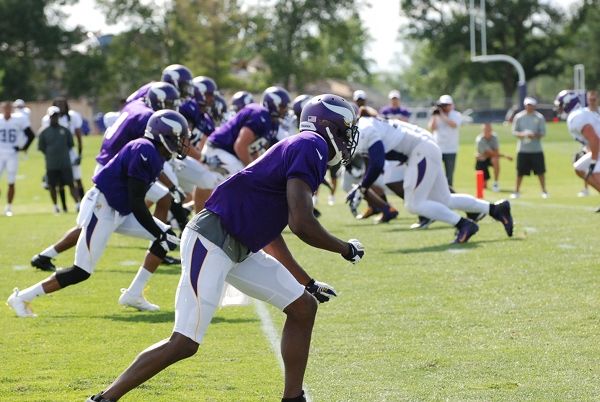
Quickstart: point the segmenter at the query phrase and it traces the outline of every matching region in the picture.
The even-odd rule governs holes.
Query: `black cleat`
[[[502,200],[495,203],[494,213],[490,215],[496,220],[502,223],[508,236],[512,238],[513,232],[513,219],[511,213],[511,207],[509,201],[505,200]]]
[[[85,402],[114,402],[113,400],[107,399],[102,396],[102,393],[98,393],[100,394],[97,394],[88,398]]]
[[[34,267],[43,271],[48,271],[55,272],[56,270],[56,266],[52,263],[52,259],[49,257],[38,254],[33,257],[30,262],[32,267]]]
[[[414,230],[418,230],[427,229],[435,220],[427,218],[423,216],[419,216],[419,221],[415,223],[410,226],[410,229]]]
[[[167,265],[176,265],[181,264],[181,260],[177,258],[166,255],[163,259],[162,264]]]
[[[484,218],[487,214],[482,212],[483,213],[473,212],[467,212],[466,214],[467,218],[475,222],[478,222]]]
[[[474,222],[468,219],[464,219],[460,227],[456,228],[458,229],[456,237],[453,243],[466,243],[479,229],[478,225]]]

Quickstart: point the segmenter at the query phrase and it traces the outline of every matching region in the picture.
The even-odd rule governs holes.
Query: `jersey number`
[[[122,112],[119,117],[111,126],[106,129],[104,137],[105,140],[109,140],[115,133],[122,123],[126,120],[128,116],[128,112]]]
[[[15,129],[0,129],[0,142],[7,143],[15,143],[17,138],[17,130]]]

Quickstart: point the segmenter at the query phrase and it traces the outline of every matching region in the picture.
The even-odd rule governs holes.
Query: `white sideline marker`
[[[281,341],[273,323],[270,315],[263,301],[254,300],[255,309],[261,321],[261,327],[265,335],[269,342],[281,369],[284,373],[284,365],[280,350]],[[307,402],[313,402],[309,394],[306,384],[303,385],[305,396]]]

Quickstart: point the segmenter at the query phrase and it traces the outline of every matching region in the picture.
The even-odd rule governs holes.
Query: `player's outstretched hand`
[[[346,198],[346,202],[349,206],[352,215],[356,217],[358,213],[358,208],[363,197],[363,191],[360,186],[361,185],[355,184],[348,194]]]
[[[173,198],[173,202],[177,204],[181,204],[185,198],[185,194],[183,190],[179,187],[175,185],[168,189],[170,193]]]
[[[356,239],[350,239],[348,242],[349,250],[347,253],[342,255],[345,259],[355,264],[359,262],[363,257],[365,253],[364,247],[360,241]]]
[[[162,233],[160,237],[157,240],[162,248],[166,251],[171,251],[175,250],[180,243],[180,240],[172,229],[168,229],[167,231]]]
[[[306,286],[306,290],[314,296],[319,302],[319,303],[323,303],[329,301],[332,296],[337,296],[334,288],[326,283],[317,281],[312,278]]]

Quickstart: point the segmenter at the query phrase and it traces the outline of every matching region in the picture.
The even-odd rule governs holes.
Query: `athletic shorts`
[[[591,152],[588,152],[582,157],[575,161],[573,165],[576,171],[584,172],[587,173],[590,164],[591,158]],[[600,173],[600,163],[597,163],[594,169],[593,173]]]
[[[46,175],[47,179],[47,183],[49,187],[56,187],[69,186],[73,185],[73,175],[71,167],[60,169],[55,169],[47,170]]]
[[[0,153],[0,179],[6,169],[7,173],[7,180],[8,184],[15,184],[18,167],[18,155],[15,151],[14,153]]]
[[[296,300],[304,293],[305,289],[280,262],[263,251],[251,254],[240,263],[233,262],[222,249],[194,230],[186,228],[183,233],[180,244],[182,265],[182,273],[176,293],[175,310],[175,322],[173,332],[177,332],[200,344],[221,299],[223,289],[226,282],[247,295],[266,302],[282,310]]]
[[[487,181],[490,179],[489,167],[492,166],[491,161],[491,159],[487,158],[489,159],[481,160],[476,160],[475,169],[475,170],[479,170],[483,171],[484,175],[484,180]]]
[[[517,164],[516,164],[518,176],[529,176],[532,171],[536,175],[541,175],[545,173],[545,163],[543,151],[538,153],[518,153],[517,156]]]

